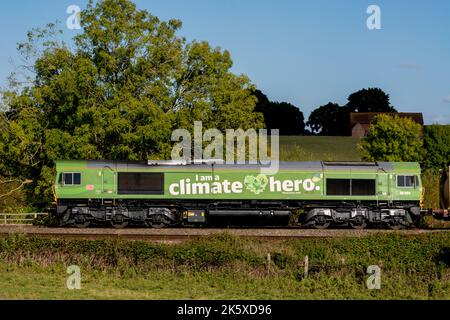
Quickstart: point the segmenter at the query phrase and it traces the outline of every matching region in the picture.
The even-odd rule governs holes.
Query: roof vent
[[[177,166],[194,165],[209,164],[207,165],[219,164],[223,164],[226,162],[222,159],[195,159],[191,161],[181,160],[148,160],[147,164],[150,166]]]
[[[326,166],[376,166],[379,165],[375,162],[356,162],[358,161],[353,162],[349,161],[351,162],[323,162],[323,165]]]
[[[184,160],[148,160],[147,164],[150,166],[176,166],[187,165],[188,163]]]

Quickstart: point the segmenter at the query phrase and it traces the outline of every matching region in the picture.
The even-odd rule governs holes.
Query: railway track
[[[315,238],[362,237],[375,234],[400,234],[405,236],[434,233],[446,233],[450,236],[450,230],[431,230],[419,229],[401,230],[397,231],[380,229],[366,229],[362,230],[340,229],[318,230],[294,228],[286,228],[280,229],[270,228],[248,229],[188,228],[148,229],[133,228],[123,229],[95,228],[82,229],[72,228],[51,228],[31,226],[24,226],[10,225],[8,226],[0,226],[0,237],[7,237],[11,235],[20,234],[30,237],[39,237],[59,239],[81,239],[88,240],[117,239],[136,240],[169,243],[174,242],[181,242],[213,235],[226,234],[242,237],[256,238],[270,240],[302,239]]]

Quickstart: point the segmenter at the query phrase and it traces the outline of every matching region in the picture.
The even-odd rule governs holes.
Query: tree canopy
[[[170,154],[172,130],[178,128],[192,129],[194,121],[203,121],[203,128],[234,129],[263,128],[263,115],[255,111],[256,98],[251,94],[254,88],[247,76],[231,74],[232,61],[228,51],[212,47],[206,42],[189,42],[176,34],[183,24],[178,20],[162,21],[145,10],[138,10],[133,2],[126,0],[106,0],[95,2],[91,0],[81,15],[82,32],[69,44],[59,41],[57,26],[51,23],[44,29],[35,29],[28,33],[28,41],[19,45],[18,49],[28,63],[19,73],[12,75],[10,88],[2,93],[0,149],[0,175],[19,177],[33,181],[28,187],[33,199],[39,199],[45,202],[49,199],[53,177],[53,162],[58,159],[104,159],[139,160],[151,158],[167,158]],[[16,75],[27,72],[24,79]]]
[[[309,117],[307,124],[310,128],[312,133],[315,134],[327,136],[333,136],[348,135],[350,130],[350,112],[386,112],[393,113],[397,112],[392,105],[391,107],[389,95],[379,88],[370,88],[366,89],[362,89],[349,95],[347,104],[344,106],[339,106],[338,104],[330,102],[327,104],[319,107],[312,111]]]
[[[339,136],[348,134],[349,118],[349,113],[347,107],[342,107],[337,104],[329,102],[328,104],[321,106],[313,111],[310,115],[307,124],[311,129],[311,132],[315,134],[327,136]]]
[[[450,125],[431,125],[425,127],[424,138],[424,145],[426,152],[422,164],[423,168],[427,168],[442,169],[450,165]]]
[[[422,137],[422,126],[409,118],[402,118],[396,115],[392,116],[384,114],[380,114],[374,118],[370,126],[368,135],[361,140],[359,147],[363,159],[369,161],[420,161],[422,158],[422,148],[423,144]]]
[[[258,99],[256,106],[255,111],[260,112],[264,115],[265,127],[268,129],[279,129],[280,135],[300,135],[304,133],[305,126],[303,114],[299,108],[287,102],[273,102],[268,99],[266,95],[259,90],[254,90],[253,95]]]
[[[369,88],[360,90],[349,95],[347,105],[349,112],[396,112],[395,108],[390,104],[390,100],[389,95],[379,88]]]

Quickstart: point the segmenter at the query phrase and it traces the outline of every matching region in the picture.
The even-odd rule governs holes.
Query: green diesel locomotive
[[[323,228],[330,226],[350,226],[354,228],[364,228],[370,225],[398,228],[414,225],[419,218],[422,193],[419,163],[375,162],[280,162],[278,173],[272,175],[262,174],[260,165],[223,164],[214,162],[209,163],[145,162],[109,161],[57,161],[56,166],[57,174],[55,182],[56,214],[63,224],[86,227],[92,224],[109,224],[118,228],[134,225],[161,227],[180,225],[223,225],[248,226],[259,225],[270,226],[287,225],[294,214],[300,213],[297,223],[304,226]]]

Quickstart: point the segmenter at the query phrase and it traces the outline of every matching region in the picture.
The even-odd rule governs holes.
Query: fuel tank
[[[260,225],[271,226],[286,226],[288,225],[291,214],[290,210],[209,210],[209,222],[213,225],[235,225],[256,226]]]

